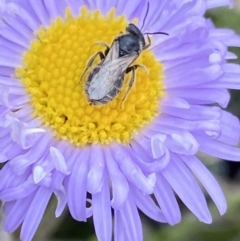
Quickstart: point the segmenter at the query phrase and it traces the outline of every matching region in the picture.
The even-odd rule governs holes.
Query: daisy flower
[[[208,9],[221,6],[231,6],[230,0],[171,0],[153,1],[137,0],[128,1],[118,0],[0,0],[0,145],[1,149],[0,160],[4,165],[0,173],[0,198],[4,203],[4,210],[6,217],[4,228],[9,232],[14,232],[21,224],[21,241],[28,241],[32,239],[52,195],[57,197],[56,217],[60,216],[64,208],[68,207],[73,218],[79,221],[85,221],[92,216],[98,241],[111,241],[114,234],[114,241],[142,241],[143,235],[138,209],[154,220],[172,225],[181,221],[181,214],[175,193],[201,222],[211,223],[212,219],[202,190],[199,185],[199,180],[212,198],[221,214],[226,211],[226,202],[223,193],[216,180],[196,156],[199,151],[220,158],[235,161],[240,161],[240,150],[235,147],[239,139],[239,120],[221,108],[226,108],[230,97],[227,88],[240,89],[240,66],[226,61],[237,57],[227,50],[229,46],[240,46],[240,38],[230,29],[216,29],[210,20],[203,18]],[[139,44],[140,53],[133,65],[141,65],[135,72],[121,75],[124,79],[120,92],[110,100],[100,105],[91,104],[86,95],[86,86],[91,80],[92,73],[101,67],[101,60],[97,58],[89,69],[84,73],[92,56],[100,51],[103,59],[108,58],[107,52],[115,38],[127,34],[126,29],[131,22],[138,27],[145,39],[146,45],[151,42],[150,48],[144,49]],[[124,100],[132,77],[135,82]],[[148,38],[146,33],[155,33]],[[117,66],[116,71],[123,67]],[[160,32],[169,34],[156,34]]]

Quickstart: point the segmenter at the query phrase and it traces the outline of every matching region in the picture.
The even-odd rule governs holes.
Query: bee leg
[[[150,79],[149,72],[146,66],[141,64],[138,64],[137,67],[141,68],[147,75]]]
[[[105,57],[106,57],[110,50],[109,46],[108,48],[106,48],[105,52],[104,50]]]
[[[117,37],[117,39],[120,35],[121,36],[125,34],[121,31]]]
[[[110,51],[110,47],[104,42],[99,42],[97,43],[105,47],[107,49],[104,51],[104,55],[107,56],[108,52]]]
[[[122,105],[129,92],[133,85],[135,80],[135,71],[138,67],[142,67],[139,65],[133,65],[135,66],[128,67],[125,73],[128,74],[126,73],[132,72],[132,74],[131,78],[129,82],[128,88],[123,98],[121,104],[121,108],[122,106]]]
[[[82,75],[81,80],[81,82],[83,78],[88,69],[90,68],[97,57],[99,55],[101,60],[102,60],[106,57],[105,56],[102,51],[100,51],[98,52],[92,56],[88,62],[87,66],[85,70]]]
[[[110,49],[110,48],[105,42],[101,41],[94,43],[90,50],[88,51],[90,52],[93,46],[96,45],[101,45],[105,47],[107,49],[104,51],[105,57],[107,55]]]
[[[147,44],[143,47],[143,51],[144,50],[150,47],[151,45],[151,40],[148,34],[147,36],[148,40],[148,44]]]

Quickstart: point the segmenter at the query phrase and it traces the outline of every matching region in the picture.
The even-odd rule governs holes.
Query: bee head
[[[139,28],[135,25],[132,23],[131,23],[127,26],[126,31],[127,32],[136,38],[140,43],[140,45],[144,47],[146,45],[145,40],[143,34]]]

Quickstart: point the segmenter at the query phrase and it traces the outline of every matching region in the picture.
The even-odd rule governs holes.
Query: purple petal
[[[71,173],[68,170],[67,164],[65,159],[62,153],[58,149],[54,147],[50,147],[50,152],[51,160],[53,163],[56,169],[56,170],[65,175],[69,175]]]
[[[114,240],[117,241],[125,241],[127,240],[124,227],[122,220],[121,221],[120,211],[115,210],[114,215]]]
[[[28,149],[33,146],[46,131],[44,129],[38,128],[28,128],[21,126],[15,122],[16,126],[12,127],[12,138],[24,149]],[[16,130],[18,127],[18,131]],[[13,136],[14,133],[14,138]],[[18,137],[17,135],[18,133]]]
[[[74,219],[75,219],[79,221],[86,221],[86,205],[87,183],[87,177],[89,169],[89,162],[90,150],[86,147],[85,147],[77,158],[76,158],[74,167],[73,168],[72,172],[69,177],[68,188],[67,186],[68,192],[68,204],[70,212]]]
[[[232,1],[230,0],[209,0],[205,3],[207,3],[207,7],[208,9],[224,6],[230,6],[231,8],[232,4]]]
[[[143,170],[144,170],[149,173],[158,172],[163,169],[167,165],[170,160],[170,155],[168,150],[165,146],[164,148],[164,152],[165,151],[161,157],[157,159],[153,159],[153,157],[151,157],[153,147],[148,150],[147,146],[142,144],[142,146],[139,145],[136,141],[132,141],[131,144],[131,148],[127,149],[128,152],[132,157],[137,165]],[[162,146],[158,147],[161,151],[161,147]],[[155,150],[154,150],[155,152],[157,151]]]
[[[208,209],[206,201],[202,191],[190,172],[181,159],[174,155],[172,155],[172,159],[168,166],[162,171],[162,174],[177,194],[188,208],[198,217],[200,221],[207,223],[211,223],[212,221],[211,215]]]
[[[36,145],[29,149],[27,153],[23,153],[23,155],[20,155],[11,160],[11,162],[10,162],[13,167],[14,171],[16,171],[16,173],[21,174],[25,172],[30,165],[38,161],[41,157],[45,156],[45,155],[49,149],[49,147],[51,144],[52,139],[51,135],[44,135],[37,143]]]
[[[31,194],[32,193],[37,189],[37,186],[27,181],[20,186],[15,187],[7,189],[4,190],[0,192],[0,198],[4,201],[11,201],[19,198],[24,198]]]
[[[92,194],[100,192],[102,188],[103,182],[103,177],[105,169],[105,164],[102,147],[101,145],[92,145],[91,150],[90,165],[90,169],[88,175],[88,179],[87,190]]]
[[[153,193],[156,178],[154,173],[150,174],[147,178],[143,173],[142,170],[132,161],[129,155],[125,152],[123,148],[120,147],[118,143],[112,147],[112,152],[115,158],[118,163],[120,168],[124,174],[128,179],[131,182],[135,185],[146,194],[150,194]]]
[[[20,225],[24,219],[27,212],[30,206],[35,195],[35,193],[33,193],[25,198],[17,200],[11,209],[7,214],[7,217],[4,224],[4,228],[7,232],[11,233],[17,229]]]
[[[150,195],[147,195],[142,193],[138,190],[136,188],[132,188],[132,190],[134,193],[135,200],[136,204],[141,211],[149,217],[154,220],[159,222],[166,223],[167,221],[164,215],[162,210],[157,206],[153,200]]]
[[[185,101],[194,104],[208,104],[217,103],[222,106],[220,107],[226,108],[228,104],[230,99],[230,95],[228,91],[224,89],[219,89],[195,88],[191,88],[191,90],[182,88],[183,89],[169,90],[168,93],[170,95],[177,96],[187,100]]]
[[[154,135],[151,139],[151,143],[152,155],[154,159],[161,158],[165,153],[166,152],[164,143],[167,137],[167,135],[159,133],[160,134]]]
[[[105,174],[103,185],[101,192],[92,195],[92,199],[93,215],[94,225],[97,237],[99,241],[111,241],[112,237],[112,216],[111,211],[110,196],[108,180],[108,179],[105,172],[104,174]]]
[[[165,98],[164,98],[160,105],[163,106],[168,106],[177,108],[181,108],[186,109],[190,108],[190,106],[187,101],[183,99],[178,97],[172,97],[174,96],[169,97],[169,96]]]
[[[33,13],[28,11],[30,9],[28,8],[27,10],[22,6],[19,5],[18,8],[17,16],[24,22],[26,26],[30,28],[31,30],[35,30],[39,29],[40,25],[40,23],[36,17],[35,17]],[[27,3],[27,6],[29,6],[29,3]]]
[[[4,190],[12,188],[18,186],[22,185],[25,182],[29,175],[29,173],[27,173],[23,175],[16,175],[16,174],[11,166],[9,162],[7,163],[6,163],[0,171],[0,181],[1,179],[0,186],[0,191],[4,191]]]
[[[55,196],[56,195],[58,202],[58,204],[55,212],[55,216],[58,217],[61,215],[67,203],[67,195],[64,185],[63,187],[63,182],[65,177],[66,176],[56,171],[54,171],[52,175],[51,187],[54,192]]]
[[[44,213],[48,203],[51,197],[52,193],[49,189],[42,187],[40,187],[35,196],[27,212],[23,222],[21,230],[21,234],[20,236],[22,240],[27,241],[31,241],[39,225]]]
[[[211,120],[205,120],[193,121],[185,120],[180,118],[170,117],[160,117],[156,119],[156,122],[159,124],[166,126],[170,126],[172,128],[179,128],[184,129],[188,131],[201,131],[204,133],[208,132],[215,133],[214,135],[218,137],[219,136],[221,135],[221,130],[220,121],[215,119]],[[160,129],[160,125],[159,126]]]
[[[218,107],[209,107],[205,106],[191,105],[191,108],[187,109],[180,109],[171,107],[163,108],[162,112],[176,117],[177,117],[188,120],[197,120],[195,121],[204,120],[215,119],[219,119],[221,115],[221,109]]]
[[[83,7],[84,3],[84,0],[77,0],[79,1],[73,0],[66,0],[67,6],[69,6],[71,10],[71,11],[75,17],[78,17],[79,15],[80,9],[82,5]],[[86,6],[87,4],[85,3]]]
[[[33,180],[35,184],[37,184],[41,182],[47,175],[48,174],[44,169],[42,166],[38,165],[34,167],[33,170]]]
[[[236,147],[229,146],[220,142],[208,139],[201,136],[196,137],[200,144],[200,146],[199,150],[203,152],[219,158],[222,159],[233,161],[240,161],[240,149]]]
[[[173,192],[170,186],[161,174],[158,174],[157,179],[156,185],[155,189],[154,194],[161,209],[167,221],[170,225],[174,225],[180,222],[181,218],[181,213],[177,202]]]
[[[34,12],[39,20],[43,26],[48,27],[50,23],[50,19],[49,16],[46,11],[44,4],[42,0],[36,1],[38,2],[32,1],[30,0],[29,3],[31,6]]]
[[[205,188],[215,203],[221,215],[222,215],[226,212],[227,206],[226,200],[223,192],[215,178],[199,159],[194,156],[191,157],[187,156],[181,156],[181,158],[196,176]]]
[[[149,132],[151,134],[147,134],[149,138],[154,138],[154,140],[159,142],[161,144],[161,140],[160,136],[155,134],[156,133],[161,131],[162,133],[167,134],[167,138],[164,142],[164,146],[168,148],[168,150],[179,154],[193,155],[196,154],[199,149],[199,144],[195,138],[190,132],[182,130],[179,128],[170,127],[162,125],[154,124],[149,128],[149,130],[153,129],[153,133]],[[155,138],[155,136],[157,137],[159,138]]]
[[[240,126],[239,119],[231,114],[225,111],[222,111],[221,119],[220,120],[221,134],[219,138],[217,139],[221,142],[225,143],[229,145],[237,145],[239,141],[240,133]]]
[[[137,241],[142,241],[143,239],[143,234],[141,222],[137,208],[133,198],[130,194],[128,197],[128,198],[124,204],[122,210],[120,211],[121,221],[123,225],[124,230],[127,238],[126,240]]]
[[[113,197],[111,201],[112,206],[114,209],[118,209],[121,208],[121,207],[126,200],[128,195],[129,190],[129,186],[127,181],[125,177],[121,171],[119,170],[118,166],[115,161],[110,150],[110,148],[106,147],[105,150],[104,155],[105,153],[105,160],[108,172],[111,180]]]
[[[46,8],[47,12],[50,17],[50,18],[52,21],[56,19],[57,17],[62,16],[64,19],[65,14],[65,10],[67,6],[65,1],[63,0],[58,0],[57,2],[55,1],[43,0],[44,4],[44,5]]]

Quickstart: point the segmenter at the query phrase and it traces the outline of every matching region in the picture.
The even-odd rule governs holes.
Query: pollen
[[[88,100],[85,93],[84,88],[88,79],[89,71],[82,77],[90,58],[99,51],[105,52],[105,47],[98,43],[103,42],[110,46],[113,41],[120,33],[125,31],[126,27],[129,23],[124,16],[116,16],[115,9],[110,10],[104,17],[99,11],[90,12],[86,7],[81,7],[78,17],[73,17],[69,8],[66,9],[66,13],[64,18],[59,17],[47,28],[41,27],[35,35],[36,37],[30,46],[29,50],[23,54],[23,65],[16,69],[16,77],[20,79],[23,85],[30,97],[30,103],[33,108],[33,117],[40,119],[44,125],[51,128],[56,138],[64,140],[67,140],[77,146],[82,146],[95,143],[108,144],[115,141],[123,143],[129,143],[134,134],[139,132],[141,128],[149,124],[159,113],[159,102],[164,95],[163,86],[163,66],[154,56],[150,50],[144,50],[133,64],[139,64],[146,67],[136,69],[136,76],[135,81],[126,98],[124,99],[131,77],[131,73],[125,74],[123,87],[117,96],[113,100],[106,104],[100,105],[91,105]],[[92,66],[96,66],[100,63],[100,59],[96,59]]]

